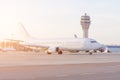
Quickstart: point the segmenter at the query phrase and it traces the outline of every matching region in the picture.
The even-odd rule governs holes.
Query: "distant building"
[[[83,32],[83,38],[88,38],[88,32],[91,21],[90,22],[90,18],[91,17],[87,16],[86,12],[84,16],[81,16],[81,24]]]

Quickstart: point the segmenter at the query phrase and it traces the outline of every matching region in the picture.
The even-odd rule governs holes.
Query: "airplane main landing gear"
[[[58,54],[62,54],[62,51],[60,50],[59,49]]]
[[[62,50],[58,47],[56,47],[56,51],[58,54],[62,54]]]
[[[89,51],[89,55],[92,55],[94,53],[90,52]]]

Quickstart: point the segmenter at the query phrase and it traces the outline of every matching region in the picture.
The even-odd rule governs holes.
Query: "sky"
[[[80,23],[80,17],[86,13],[91,17],[91,23],[89,31],[89,37],[94,39],[104,44],[120,44],[120,0],[0,0],[0,34],[1,34],[0,38],[12,38],[14,35],[14,38],[18,37],[17,32],[19,31],[18,24],[21,23],[25,26],[26,29],[29,33],[32,36],[40,38],[50,38],[55,37],[53,38],[69,37],[73,37],[75,33],[76,34],[81,38],[83,37],[83,34],[82,29]]]

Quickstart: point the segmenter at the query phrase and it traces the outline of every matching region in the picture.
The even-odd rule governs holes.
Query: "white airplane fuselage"
[[[47,53],[51,53],[50,54],[54,52],[57,52],[58,54],[62,54],[62,51],[66,50],[71,51],[78,51],[76,52],[81,51],[85,51],[87,52],[93,50],[101,50],[102,53],[103,49],[105,49],[105,46],[99,43],[93,39],[87,38],[61,38],[45,39],[40,39],[31,37],[23,25],[21,25],[21,29],[24,33],[24,35],[26,39],[22,42],[19,44],[26,46],[41,47],[42,49],[42,47],[47,49]]]
[[[41,47],[48,48],[49,51],[54,52],[55,52],[55,49],[58,48],[62,50],[66,50],[81,51],[85,51],[96,50],[101,48],[104,47],[103,45],[92,39],[86,38],[64,38],[60,39],[30,39],[26,41],[21,43],[23,45],[32,46],[36,46]]]

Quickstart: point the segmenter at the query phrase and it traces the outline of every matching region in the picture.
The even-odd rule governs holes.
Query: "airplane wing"
[[[49,46],[44,46],[39,44],[35,44],[26,42],[21,42],[18,44],[25,46],[38,47],[43,48],[47,48],[48,50]]]

